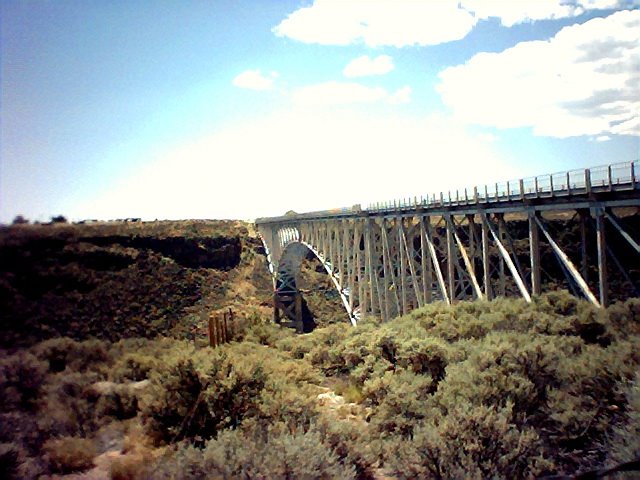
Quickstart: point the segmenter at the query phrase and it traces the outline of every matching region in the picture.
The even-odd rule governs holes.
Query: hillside
[[[355,329],[348,325],[320,265],[310,259],[304,263],[301,287],[319,326],[312,334],[299,335],[271,323],[270,288],[262,247],[249,223],[192,221],[131,224],[20,226],[0,231],[0,298],[3,313],[0,358],[0,478],[81,478],[145,479],[266,478],[520,478],[573,473],[627,461],[640,456],[640,301],[633,299],[601,311],[561,291],[544,295],[528,305],[522,300],[462,303],[449,307],[436,303],[382,325],[367,318]],[[235,312],[232,342],[215,349],[206,346],[206,317],[230,308]]]

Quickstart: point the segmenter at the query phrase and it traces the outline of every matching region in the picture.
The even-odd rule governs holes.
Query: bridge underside
[[[597,305],[607,306],[611,301],[639,295],[640,285],[640,197],[632,168],[631,183],[622,192],[611,188],[602,192],[533,201],[526,199],[522,189],[519,199],[481,204],[478,197],[427,207],[420,204],[340,213],[324,212],[257,221],[265,245],[269,248],[275,287],[296,295],[295,276],[300,266],[294,259],[309,247],[319,257],[341,295],[350,320],[355,324],[361,313],[389,319],[434,301],[453,302],[469,299],[490,299],[500,296],[520,297],[528,301],[545,291],[565,288]]]

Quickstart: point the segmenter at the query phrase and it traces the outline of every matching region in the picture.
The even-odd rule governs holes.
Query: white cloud
[[[457,1],[410,0],[314,0],[310,6],[302,7],[291,13],[272,30],[277,36],[290,38],[301,42],[328,45],[346,45],[361,43],[371,46],[390,46],[401,47],[415,45],[435,45],[464,38],[479,21],[497,17],[504,26],[509,27],[520,23],[573,17],[590,10],[617,9],[631,9],[638,6],[638,0],[462,0],[459,5]]]
[[[509,1],[501,0],[462,0],[461,6],[474,14],[477,19],[499,18],[502,25],[509,27],[521,23],[574,17],[590,10],[623,9],[633,8],[637,0],[577,0],[572,1],[562,0]]]
[[[389,96],[388,103],[395,104],[404,104],[409,103],[411,99],[412,89],[410,86],[404,86]]]
[[[372,87],[353,82],[343,82],[331,81],[302,87],[293,92],[292,97],[295,105],[305,107],[325,107],[345,105],[385,103],[393,105],[405,104],[410,102],[412,90],[410,86],[405,86],[391,93],[382,87]]]
[[[599,142],[603,142],[608,141],[612,138],[611,137],[607,135],[602,135],[595,138],[595,141]]]
[[[346,77],[351,78],[376,75],[383,75],[391,72],[394,68],[393,60],[389,55],[380,55],[374,58],[370,58],[367,54],[354,59],[344,68],[343,73]]]
[[[343,105],[361,103],[373,103],[378,102],[388,97],[388,93],[383,87],[369,87],[361,84],[349,82],[339,82],[331,81],[300,88],[293,93],[294,103],[298,105],[315,106]]]
[[[113,218],[139,216],[145,218],[248,218],[281,214],[292,209],[300,212],[332,208],[415,195],[419,196],[463,186],[465,181],[481,183],[517,177],[516,166],[501,157],[490,145],[478,140],[462,126],[442,116],[402,118],[397,116],[373,116],[346,111],[336,112],[329,110],[307,112],[294,109],[269,116],[208,136],[163,154],[107,193],[90,202],[79,202],[71,215],[80,218]],[[401,168],[402,182],[390,181],[388,167]]]
[[[232,82],[233,85],[240,88],[265,91],[273,88],[274,79],[278,76],[277,72],[271,72],[270,76],[266,76],[261,73],[260,69],[254,70],[246,70],[235,77]]]
[[[462,6],[475,14],[478,19],[486,19],[492,17],[496,17],[500,19],[502,24],[506,26],[511,26],[518,23],[547,19],[561,18],[573,16],[576,9],[574,5],[568,5],[557,0],[514,1],[494,0],[463,0]]]
[[[471,13],[457,6],[457,2],[424,0],[315,0],[311,6],[300,8],[292,13],[272,30],[277,36],[286,37],[306,43],[315,43],[327,45],[347,45],[361,42],[371,47],[387,45],[398,47],[414,45],[434,45],[464,38],[477,22]]]
[[[621,11],[604,18],[595,18],[587,22],[564,28],[548,41],[523,42],[500,53],[479,53],[463,65],[447,68],[439,74],[441,82],[436,88],[443,100],[460,118],[472,123],[501,128],[532,127],[535,134],[556,137],[609,134],[640,135],[640,73],[638,66],[640,55],[640,11]]]

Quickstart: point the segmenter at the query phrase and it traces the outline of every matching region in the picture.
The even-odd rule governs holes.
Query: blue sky
[[[244,1],[6,1],[1,2],[1,91],[0,222],[10,222],[17,213],[38,221],[60,213],[71,218],[250,218],[283,214],[286,210],[307,211],[410,196],[543,173],[639,159],[640,144],[640,13],[637,0],[435,1],[372,0]]]

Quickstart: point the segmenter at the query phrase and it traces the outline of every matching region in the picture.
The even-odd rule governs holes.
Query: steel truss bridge
[[[256,226],[266,249],[269,268],[273,278],[275,317],[279,320],[281,310],[301,331],[303,311],[298,284],[302,261],[312,252],[322,263],[336,288],[351,322],[355,325],[362,315],[374,315],[386,320],[435,301],[452,302],[469,299],[490,299],[500,296],[519,296],[528,301],[545,291],[567,288],[598,306],[606,306],[613,300],[640,295],[640,174],[638,161],[540,176],[416,198],[333,210],[256,219]]]

